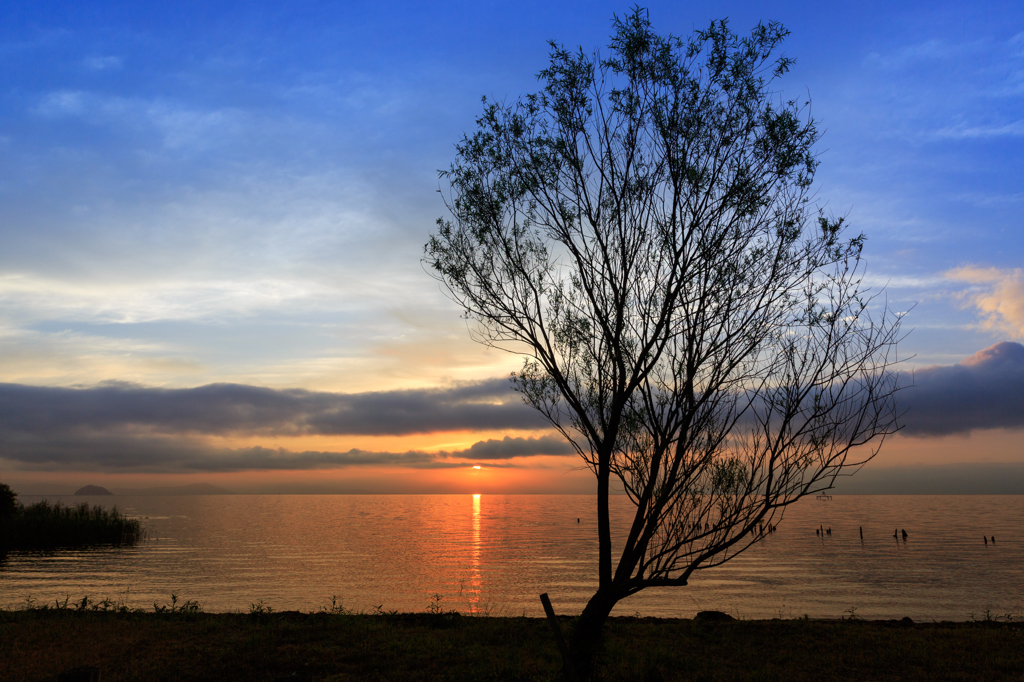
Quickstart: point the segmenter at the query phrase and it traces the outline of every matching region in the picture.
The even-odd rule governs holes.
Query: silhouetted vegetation
[[[619,601],[650,587],[685,586],[696,571],[723,564],[763,538],[788,504],[830,488],[841,472],[851,473],[876,453],[884,437],[898,430],[895,364],[901,319],[862,284],[864,234],[847,235],[845,220],[827,215],[812,192],[820,133],[806,98],[782,99],[777,83],[794,61],[780,50],[788,31],[776,22],[758,24],[747,37],[734,34],[723,19],[687,38],[655,32],[644,9],[615,20],[608,52],[590,54],[551,43],[550,66],[537,75],[544,89],[514,101],[485,102],[476,130],[456,145],[456,160],[441,175],[450,219],[441,218],[425,249],[425,262],[471,323],[472,339],[525,357],[522,371],[513,374],[512,386],[564,436],[596,476],[599,586],[575,626],[566,667],[585,679],[603,623]],[[632,526],[613,551],[608,495],[617,484],[636,506]]]
[[[116,508],[108,509],[83,503],[75,505],[52,504],[44,500],[28,506],[17,503],[16,494],[5,484],[0,484],[0,551],[54,549],[64,547],[80,547],[94,545],[131,545],[145,537],[140,521],[122,515]]]
[[[7,484],[0,483],[0,522],[14,515],[18,508],[17,495]]]
[[[59,672],[84,667],[97,668],[104,682],[127,680],[423,680],[558,680],[559,655],[543,618],[463,617],[440,626],[435,613],[355,614],[335,606],[316,613],[280,612],[267,609],[258,617],[246,613],[222,614],[121,609],[106,603],[63,602],[55,607],[0,612],[0,680],[53,680]],[[610,618],[595,662],[594,677],[603,680],[870,680],[1016,679],[1024,667],[1024,622],[935,623],[917,624],[906,621],[811,621],[807,620],[706,622],[698,620]],[[571,619],[562,619],[562,627],[571,627]]]

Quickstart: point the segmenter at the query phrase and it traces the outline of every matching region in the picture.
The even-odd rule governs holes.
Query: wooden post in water
[[[567,646],[547,593],[542,593],[540,598],[550,626],[563,659],[563,671],[567,679],[571,682],[577,682],[578,678]]]

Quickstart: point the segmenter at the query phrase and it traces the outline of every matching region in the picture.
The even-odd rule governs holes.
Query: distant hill
[[[155,487],[133,490],[132,493],[139,495],[164,496],[167,495],[232,495],[236,493],[207,483],[197,483],[179,486]]]
[[[838,494],[867,494],[900,495],[918,494],[933,495],[966,495],[977,494],[1024,495],[1024,462],[1010,463],[986,463],[980,462],[937,465],[914,465],[885,467],[868,465],[851,477],[838,478],[833,491]]]
[[[112,495],[114,494],[102,486],[87,485],[77,490],[74,495],[78,496]]]

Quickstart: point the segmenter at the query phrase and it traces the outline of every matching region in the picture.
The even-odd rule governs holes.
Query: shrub
[[[18,509],[17,494],[6,484],[0,483],[0,519],[5,519],[14,515]]]
[[[84,503],[73,505],[51,504],[45,500],[26,507],[18,504],[13,514],[3,518],[0,524],[0,549],[52,549],[62,547],[78,547],[102,544],[117,545],[131,545],[145,537],[139,520],[125,517],[115,507],[109,510],[99,506],[92,507]]]

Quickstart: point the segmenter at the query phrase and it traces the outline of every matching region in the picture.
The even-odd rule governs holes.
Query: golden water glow
[[[480,516],[481,494],[475,492],[472,503],[472,541],[470,559],[470,581],[468,598],[471,613],[478,609],[481,589],[480,565],[481,561],[480,530],[481,521]]]

